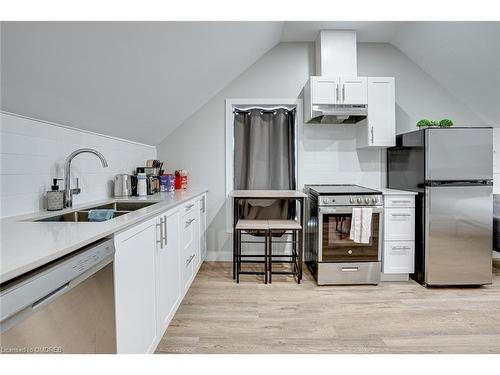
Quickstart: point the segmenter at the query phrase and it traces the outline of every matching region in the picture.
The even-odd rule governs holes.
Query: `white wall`
[[[494,181],[493,194],[500,194],[500,128],[495,128],[493,131],[494,150],[493,167],[493,173]]]
[[[304,85],[310,75],[314,75],[314,44],[304,43],[280,43],[211,99],[180,126],[158,146],[158,157],[174,168],[185,168],[190,172],[190,185],[208,188],[208,259],[227,260],[231,258],[231,237],[226,233],[225,182],[224,162],[225,158],[225,98],[296,98],[300,96]],[[458,123],[480,122],[475,117],[467,112],[455,101],[431,78],[396,48],[388,44],[358,44],[358,75],[396,76],[397,126],[399,133],[415,129],[415,123],[418,119],[427,117],[436,118],[450,117]],[[355,150],[355,126],[305,125],[303,136],[303,183],[357,183],[367,186],[377,187],[383,182],[385,166],[380,161],[382,152],[375,150]]]
[[[157,157],[155,147],[47,123],[0,112],[0,129],[1,145],[0,176],[1,180],[0,199],[0,216],[4,217],[34,212],[45,208],[44,194],[50,188],[53,177],[62,178],[64,161],[68,154],[79,148],[86,147],[94,148],[102,153],[107,160],[109,168],[102,168],[100,161],[93,155],[83,154],[76,157],[72,164],[72,183],[75,184],[75,178],[78,177],[82,193],[74,196],[74,204],[103,199],[112,196],[112,181],[115,174],[132,172],[136,166],[145,165],[145,160]],[[63,185],[61,180],[60,185],[62,190]]]
[[[459,102],[436,81],[398,49],[390,44],[382,43],[365,43],[358,46],[358,74],[362,76],[394,76],[396,85],[396,122],[398,134],[405,133],[416,129],[415,125],[418,120],[426,118],[439,120],[445,118],[451,118],[456,125],[465,125],[470,126],[485,125],[483,121]]]

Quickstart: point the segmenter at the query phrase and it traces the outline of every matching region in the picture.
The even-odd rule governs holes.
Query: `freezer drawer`
[[[472,285],[491,284],[492,277],[492,186],[465,186],[443,187],[431,187],[426,189],[426,211],[425,284],[430,285]]]

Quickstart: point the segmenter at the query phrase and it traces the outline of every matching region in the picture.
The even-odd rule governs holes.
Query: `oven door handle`
[[[329,214],[351,214],[352,212],[352,207],[347,207],[343,206],[341,207],[334,208],[330,207],[320,207],[318,210],[320,215]],[[375,213],[383,213],[383,208],[381,207],[365,207],[368,208],[372,208],[372,212]]]

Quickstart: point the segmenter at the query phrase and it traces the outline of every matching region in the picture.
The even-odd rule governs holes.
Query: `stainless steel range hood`
[[[316,124],[354,124],[367,118],[367,105],[350,105],[336,104],[334,105],[312,105],[312,119],[307,123]]]

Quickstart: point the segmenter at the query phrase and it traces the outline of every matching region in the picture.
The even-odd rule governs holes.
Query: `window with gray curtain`
[[[234,119],[234,189],[239,190],[296,190],[296,184],[295,113],[295,109],[283,109],[248,108],[240,110],[235,108]],[[242,201],[242,217],[249,219],[285,219],[290,218],[295,214],[294,205],[288,201],[276,200],[253,200]]]

